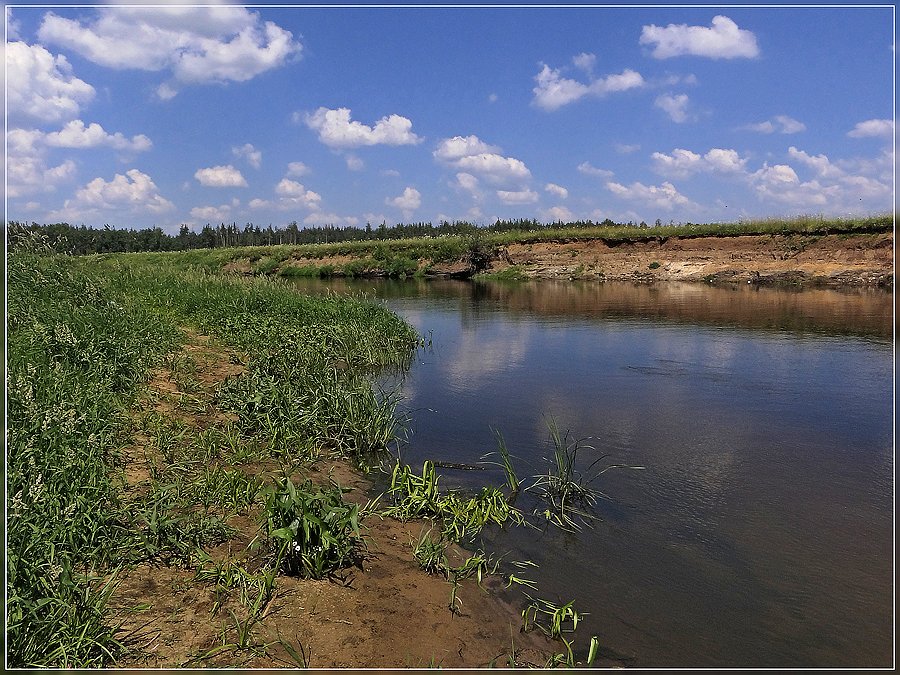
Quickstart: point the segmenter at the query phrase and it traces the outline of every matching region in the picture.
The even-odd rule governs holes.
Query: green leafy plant
[[[343,490],[334,483],[328,488],[318,488],[308,481],[298,486],[288,476],[276,480],[274,488],[265,493],[263,519],[266,533],[274,543],[281,570],[288,575],[319,579],[358,561],[363,541],[360,535],[357,505],[343,501]]]

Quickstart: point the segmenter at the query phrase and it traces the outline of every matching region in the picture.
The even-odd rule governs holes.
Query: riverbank
[[[19,250],[8,259],[8,548],[7,659],[14,667],[345,667],[484,666],[493,663],[544,664],[563,648],[536,630],[521,634],[523,597],[505,594],[509,579],[488,554],[466,550],[462,537],[450,538],[440,517],[392,519],[363,471],[389,466],[401,429],[394,414],[395,398],[379,395],[372,384],[373,373],[406,367],[419,339],[408,324],[382,306],[355,298],[303,296],[279,281],[228,277],[182,267],[160,256],[76,258]],[[428,570],[413,552],[427,535],[441,551],[438,566]]]
[[[259,247],[174,254],[233,273],[293,277],[400,277],[528,279],[552,279],[649,282],[664,281],[834,287],[849,286],[893,287],[893,233],[891,220],[881,219],[862,227],[787,227],[767,232],[762,228],[701,229],[667,228],[610,232],[591,227],[554,232],[486,234],[476,238],[422,239],[298,246]]]

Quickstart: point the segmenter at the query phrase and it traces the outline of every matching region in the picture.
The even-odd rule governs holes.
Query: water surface
[[[418,466],[426,458],[473,464],[495,448],[492,429],[501,431],[523,477],[546,471],[548,418],[592,447],[580,451],[584,466],[606,454],[605,462],[643,465],[645,470],[610,470],[592,484],[610,497],[597,506],[599,521],[577,534],[516,528],[487,534],[489,550],[508,553],[504,560],[530,559],[540,565],[533,573],[542,597],[564,602],[575,598],[577,609],[588,613],[575,645],[584,648],[593,633],[600,638],[606,663],[645,666],[890,666],[892,662],[893,533],[892,382],[892,296],[881,291],[789,291],[751,287],[717,288],[697,284],[503,283],[312,280],[297,282],[305,291],[367,292],[381,298],[431,340],[402,381],[403,408],[412,418],[404,460]],[[504,480],[498,471],[446,471],[441,483],[472,486]]]

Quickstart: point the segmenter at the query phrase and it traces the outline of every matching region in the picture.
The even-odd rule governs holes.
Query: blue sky
[[[7,207],[10,220],[136,227],[202,227],[205,223],[351,225],[461,219],[487,224],[498,218],[572,219],[696,222],[802,214],[846,215],[890,212],[893,208],[893,7],[823,7],[337,8],[161,5],[149,8],[122,6],[7,8]]]

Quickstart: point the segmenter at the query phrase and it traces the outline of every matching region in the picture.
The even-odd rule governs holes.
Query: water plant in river
[[[535,510],[535,515],[541,515],[550,522],[564,529],[578,529],[579,525],[573,516],[578,516],[582,521],[592,519],[588,509],[594,505],[599,497],[608,498],[601,490],[592,487],[592,483],[607,471],[616,468],[627,468],[640,470],[645,467],[620,464],[609,464],[590,476],[586,475],[609,455],[604,454],[593,460],[582,472],[577,465],[578,455],[585,450],[594,450],[593,446],[586,444],[586,438],[573,438],[569,430],[561,433],[554,419],[550,418],[547,422],[549,435],[550,456],[544,458],[547,465],[547,472],[536,475],[526,490],[534,491],[548,504],[549,508]]]
[[[394,504],[383,511],[384,515],[404,520],[433,517],[441,521],[442,535],[453,542],[474,536],[490,523],[501,525],[511,521],[518,524],[523,522],[522,514],[512,506],[500,490],[486,486],[473,495],[467,495],[461,491],[452,490],[442,494],[438,488],[439,478],[433,462],[426,460],[423,465],[422,476],[417,474],[407,465],[398,460],[393,467],[390,487],[388,493]]]

